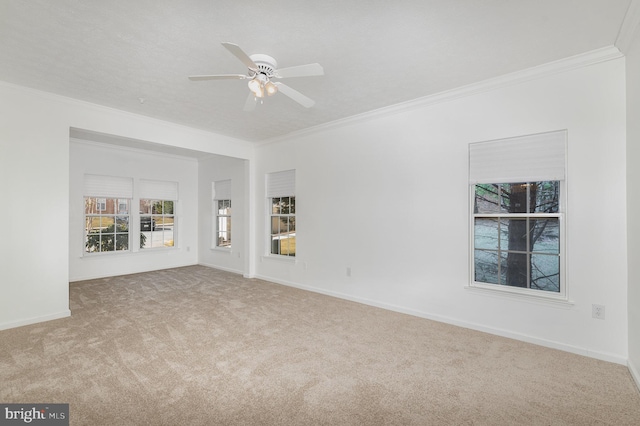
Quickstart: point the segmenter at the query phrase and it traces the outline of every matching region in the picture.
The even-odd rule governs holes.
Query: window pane
[[[99,223],[98,227],[100,228],[102,233],[114,233],[114,229],[115,227],[114,222],[114,218],[112,217],[103,217],[105,216],[97,218]]]
[[[98,212],[97,209],[96,205],[97,207],[96,199],[94,198],[85,198],[85,214],[94,214]]]
[[[116,232],[128,232],[128,228],[129,218],[128,216],[119,216],[117,217],[116,218]]]
[[[296,219],[294,216],[290,216],[292,217],[289,217],[289,231],[291,232],[295,232],[296,228]]]
[[[173,231],[172,229],[168,229],[164,231],[163,232],[163,246],[166,247],[173,247],[174,245],[174,236]]]
[[[162,201],[154,200],[152,203],[152,214],[162,214],[163,212],[163,205]]]
[[[174,202],[172,201],[164,201],[163,204],[164,204],[163,213],[166,215],[170,215],[174,214]]]
[[[538,213],[557,213],[559,210],[559,191],[560,181],[544,181],[542,182],[535,182],[531,184],[531,196],[535,201],[533,212]]]
[[[140,219],[140,230],[143,231],[152,231],[153,227],[152,224],[152,220],[151,216],[141,216]]]
[[[128,215],[129,213],[129,204],[130,200],[126,199],[118,199],[117,201],[118,205],[117,214],[124,215]]]
[[[275,236],[272,236],[271,239],[271,254],[280,254],[280,242],[279,237]]]
[[[280,240],[280,254],[283,255],[288,255],[290,251],[289,248],[289,239],[285,237],[282,237]]]
[[[527,264],[528,258],[527,254],[508,252],[503,263],[501,259],[501,272],[504,271],[505,284],[509,286],[520,287],[527,287]]]
[[[474,250],[474,273],[475,281],[487,283],[498,284],[498,252],[493,251]]]
[[[281,216],[280,219],[280,233],[283,234],[288,233],[289,231],[288,221],[288,217],[284,216]]]
[[[527,235],[527,220],[524,218],[510,219],[500,218],[500,244],[501,250],[517,251],[528,252]]]
[[[296,213],[295,208],[295,197],[290,197],[290,214],[294,214]]]
[[[115,235],[113,234],[105,234],[103,233],[100,238],[100,251],[104,252],[107,251],[114,251],[115,249]]]
[[[560,262],[559,256],[553,255],[533,254],[531,258],[531,288],[547,291],[559,292]]]
[[[533,252],[537,252],[559,254],[560,249],[559,238],[559,220],[556,218],[551,218],[547,219],[530,219],[532,250]]]
[[[474,213],[500,213],[499,196],[499,185],[493,184],[483,184],[475,186],[475,190]]]
[[[475,218],[474,233],[474,247],[477,249],[489,249],[498,250],[498,220],[495,219]]]
[[[141,199],[140,202],[140,214],[151,214],[151,208],[152,204],[151,200],[145,199]]]
[[[282,197],[281,200],[281,214],[289,214],[290,210],[290,201],[289,197]]]
[[[172,230],[174,225],[174,217],[172,216],[164,216],[163,219],[163,226],[165,230]]]
[[[275,216],[271,218],[271,233],[272,235],[276,235],[280,233],[280,218],[279,216]]]
[[[128,234],[117,234],[116,237],[116,250],[128,250],[128,241],[129,237]]]
[[[275,214],[279,214],[280,212],[280,198],[273,198],[272,201],[272,213]]]
[[[141,232],[140,235],[140,248],[151,248],[152,246],[152,232]]]
[[[502,184],[502,191],[501,196],[502,208],[509,213],[527,213],[527,189],[528,185],[525,183],[511,183],[509,184]]]

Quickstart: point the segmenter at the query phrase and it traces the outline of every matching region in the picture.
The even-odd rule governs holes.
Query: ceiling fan
[[[207,80],[248,79],[249,95],[245,103],[244,110],[251,111],[255,108],[258,98],[262,98],[266,95],[270,96],[278,92],[283,94],[307,108],[312,107],[316,102],[296,90],[280,82],[271,80],[293,77],[319,76],[324,74],[322,66],[316,63],[277,69],[277,62],[273,57],[263,54],[248,55],[236,44],[225,42],[221,44],[248,68],[247,74],[194,75],[188,78],[193,81]]]

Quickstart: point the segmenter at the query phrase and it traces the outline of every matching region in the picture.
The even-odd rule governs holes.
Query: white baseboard
[[[314,292],[376,307],[388,310],[457,326],[525,342],[601,360],[623,365],[628,365],[628,359],[617,355],[603,352],[595,351],[589,349],[527,335],[510,331],[469,322],[445,316],[439,315],[386,303],[336,292],[329,291],[311,286],[301,285],[296,283],[256,274],[256,278],[284,285]]]
[[[640,370],[635,366],[631,360],[629,360],[627,364],[629,370],[634,380],[639,392],[640,392]]]
[[[131,275],[141,273],[170,269],[192,266],[197,264],[176,264],[174,265],[165,265],[162,267],[157,267],[147,268],[136,270],[124,272],[124,271],[116,273],[111,272],[103,274],[70,277],[68,282],[76,282],[90,280],[113,277],[120,276]]]
[[[243,275],[243,271],[232,268],[223,267],[218,265],[200,262],[199,265],[207,267],[214,269],[217,269],[236,274]]]
[[[0,330],[4,330],[38,323],[48,321],[64,318],[71,316],[71,311],[67,309],[61,312],[56,313],[42,316],[35,317],[14,321],[4,323],[0,323]]]

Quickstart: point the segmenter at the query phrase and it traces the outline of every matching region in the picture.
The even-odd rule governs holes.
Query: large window
[[[217,209],[216,218],[216,247],[231,248],[231,200],[215,200]]]
[[[212,186],[213,196],[213,212],[214,212],[212,228],[213,228],[212,248],[218,248],[231,249],[231,228],[232,224],[231,217],[232,212],[231,207],[231,180],[214,181]]]
[[[296,255],[296,208],[295,185],[295,170],[289,170],[278,172],[270,173],[266,175],[266,192],[268,203],[268,218],[269,246],[268,253],[272,255],[292,257]]]
[[[560,293],[561,279],[560,267],[561,225],[559,209],[560,193],[560,181],[543,181],[539,182],[493,184],[481,184],[475,185],[473,233],[474,237],[474,280],[478,282]]]
[[[567,287],[564,277],[565,242],[564,238],[566,131],[559,131],[470,144],[471,233],[471,286],[567,300]]]
[[[296,252],[296,235],[295,196],[289,197],[277,197],[271,198],[271,254],[290,256],[295,256]]]
[[[140,249],[159,248],[170,248],[176,246],[176,216],[175,212],[178,198],[178,183],[176,182],[141,179],[139,182],[139,193]]]
[[[133,184],[131,178],[85,174],[84,179],[84,211],[85,225],[84,253],[122,252],[131,250],[130,220],[131,201],[133,196]]]
[[[175,222],[174,209],[175,200],[166,200],[140,199],[140,221],[141,239],[140,248],[147,248],[174,247],[174,226]]]
[[[130,200],[126,199],[106,198],[85,197],[85,251],[89,253],[101,252],[125,251],[129,250],[129,242]]]

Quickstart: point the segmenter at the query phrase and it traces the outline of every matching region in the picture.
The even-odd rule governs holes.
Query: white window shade
[[[99,175],[85,174],[84,177],[84,184],[83,195],[87,197],[122,198],[133,198],[133,182],[132,178]]]
[[[231,180],[223,180],[221,181],[217,181],[213,183],[213,199],[222,200],[231,200]]]
[[[285,171],[270,173],[267,174],[266,185],[267,185],[266,192],[266,196],[269,198],[287,196],[295,196],[295,169]]]
[[[470,184],[486,183],[527,182],[551,180],[565,180],[567,132],[565,130],[469,144],[469,178]]]
[[[141,179],[139,183],[139,197],[142,199],[169,200],[178,200],[178,182],[162,181]]]

